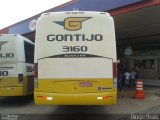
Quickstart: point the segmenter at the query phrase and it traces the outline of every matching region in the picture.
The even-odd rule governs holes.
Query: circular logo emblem
[[[32,31],[34,31],[36,28],[36,24],[37,20],[34,19],[30,21],[29,25],[29,29]]]
[[[98,90],[102,90],[102,88],[100,87],[98,87]]]
[[[130,46],[126,47],[126,49],[124,51],[125,56],[129,56],[133,54],[133,51],[131,46]]]

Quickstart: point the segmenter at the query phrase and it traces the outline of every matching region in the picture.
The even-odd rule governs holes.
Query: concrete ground
[[[160,97],[156,94],[160,92],[160,87],[158,87],[144,86],[144,91],[145,99],[134,99],[133,97],[135,93],[135,88],[125,89],[120,92],[118,92],[118,102],[116,105],[104,106],[39,106],[35,105],[33,100],[33,96],[21,97],[0,97],[0,120],[1,120],[1,115],[10,114],[18,115],[20,119],[21,120],[50,120],[54,118],[56,120],[91,120],[89,119],[98,120],[114,120],[118,120],[122,118],[123,116],[138,113],[142,113],[140,112],[151,110],[156,112],[153,114],[160,114],[160,113],[157,112],[160,112],[158,108],[160,107]]]
[[[121,92],[118,92],[118,104],[114,106],[109,106],[110,110],[110,113],[113,114],[133,114],[138,112],[143,111],[152,107],[156,106],[160,106],[160,87],[150,86],[144,86],[144,94],[145,98],[143,99],[137,99],[133,98],[134,94],[135,96],[136,88],[123,89]]]

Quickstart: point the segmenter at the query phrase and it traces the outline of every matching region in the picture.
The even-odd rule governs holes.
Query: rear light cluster
[[[23,74],[18,74],[18,84],[23,84]]]
[[[38,63],[35,63],[34,66],[34,88],[37,88],[38,86]]]
[[[117,63],[113,63],[113,76],[114,84],[114,88],[117,88]]]
[[[37,96],[37,98],[39,98],[44,101],[49,100],[47,101],[53,100],[53,97],[45,96]]]
[[[106,100],[115,96],[104,96],[102,97],[97,97],[98,100]]]

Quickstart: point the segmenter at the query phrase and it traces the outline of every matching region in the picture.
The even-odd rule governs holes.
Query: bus
[[[35,51],[34,67],[35,69],[35,78],[34,82],[35,82],[34,96],[35,104],[40,105],[111,105],[116,104],[117,100],[117,61],[116,48],[115,31],[113,18],[108,13],[104,12],[100,12],[70,11],[65,12],[59,12],[43,13],[39,18],[37,22],[36,30]]]
[[[16,34],[1,34],[0,37],[0,96],[24,96],[29,95],[34,93],[34,43],[28,39],[20,35]]]

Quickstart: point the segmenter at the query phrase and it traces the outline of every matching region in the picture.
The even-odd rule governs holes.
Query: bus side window
[[[28,63],[34,63],[34,45],[28,42],[24,41],[24,45],[25,55],[25,62]]]

